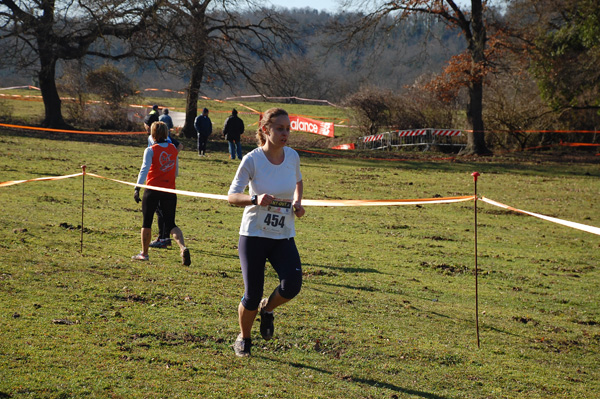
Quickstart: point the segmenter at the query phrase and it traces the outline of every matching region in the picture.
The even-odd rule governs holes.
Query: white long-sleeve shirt
[[[288,147],[284,147],[284,161],[279,165],[272,164],[267,158],[262,148],[259,147],[244,156],[229,189],[229,194],[242,193],[248,185],[250,195],[269,194],[282,201],[266,207],[255,205],[245,207],[240,228],[239,235],[280,239],[295,237],[294,214],[292,204],[297,183],[302,180],[299,155],[296,151]]]

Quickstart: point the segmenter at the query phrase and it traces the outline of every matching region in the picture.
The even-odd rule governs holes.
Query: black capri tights
[[[252,311],[257,309],[261,300],[264,289],[264,275],[267,258],[278,275],[280,282],[278,289],[279,294],[286,299],[292,299],[299,293],[302,285],[302,273],[300,257],[293,238],[287,239],[274,239],[259,237],[240,236],[238,250],[245,287],[245,292],[241,302],[246,309]]]
[[[158,191],[149,189],[145,189],[142,200],[143,228],[151,228],[154,214],[159,205],[163,215],[165,234],[170,235],[171,230],[176,226],[175,221],[175,217],[177,202],[177,198],[176,194]]]

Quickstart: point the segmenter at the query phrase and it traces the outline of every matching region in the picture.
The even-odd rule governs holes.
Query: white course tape
[[[476,196],[462,196],[458,197],[445,197],[439,198],[380,200],[302,200],[303,206],[321,206],[325,207],[344,206],[382,206],[436,204],[461,202],[474,200]],[[481,196],[481,201],[505,209],[525,214],[555,223],[590,233],[600,235],[600,228],[556,218],[515,208]],[[211,194],[164,188],[128,182],[105,177],[91,173],[86,174],[93,177],[109,180],[134,187],[141,187],[159,191],[196,197],[221,200],[227,200],[229,196],[225,195]],[[44,177],[26,180],[10,181],[0,183],[0,187],[8,186],[27,182],[51,180],[60,180],[84,175],[84,173],[77,173],[75,174],[62,176]]]
[[[302,200],[302,206],[322,206],[326,207],[331,206],[382,206],[405,205],[413,205],[434,204],[451,203],[469,201],[474,200],[475,196],[463,196],[459,197],[447,197],[437,198],[415,199],[408,199],[404,200],[400,199],[390,200]]]
[[[84,174],[82,172],[70,175],[58,176],[44,177],[25,180],[12,181],[8,181],[0,183],[0,187],[2,187],[14,185],[28,182],[41,181],[58,180],[70,178],[80,176]]]
[[[379,206],[402,205],[433,204],[450,203],[468,201],[474,200],[474,196],[462,196],[460,197],[449,197],[422,199],[394,200],[302,200],[302,206]],[[151,189],[157,191],[167,192],[197,197],[224,200],[228,199],[228,195],[222,195],[202,193],[151,186],[122,181],[105,177],[91,173],[87,173],[87,175],[113,181],[131,186]]]
[[[87,175],[103,179],[109,180],[128,185],[135,187],[147,188],[152,190],[172,193],[204,198],[223,200],[227,200],[227,196],[225,195],[209,194],[173,189],[151,186],[143,184],[137,184],[118,180],[105,177],[91,173],[87,173]]]
[[[515,208],[509,206],[487,198],[485,197],[481,197],[481,201],[483,201],[489,204],[506,209],[536,217],[545,220],[555,223],[587,232],[598,235],[600,235],[600,228],[583,224],[568,221],[556,218],[522,210]]]

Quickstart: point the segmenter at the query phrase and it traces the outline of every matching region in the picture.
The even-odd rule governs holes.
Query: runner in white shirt
[[[274,108],[266,111],[261,120],[257,133],[258,147],[243,158],[229,190],[228,200],[231,205],[245,206],[241,225],[238,249],[245,288],[244,296],[238,307],[240,332],[233,346],[237,356],[250,356],[251,330],[256,315],[260,310],[261,318],[260,332],[265,341],[271,339],[274,331],[272,310],[292,299],[299,293],[302,283],[302,274],[300,258],[294,239],[295,233],[294,218],[303,216],[305,211],[301,204],[303,192],[303,184],[299,164],[299,157],[296,151],[286,146],[290,131],[290,120],[286,110]],[[269,297],[261,300],[264,288],[264,270],[267,258],[278,274],[280,283]],[[243,194],[248,185],[250,194]]]

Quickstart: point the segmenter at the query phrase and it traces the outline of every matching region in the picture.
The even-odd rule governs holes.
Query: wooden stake
[[[474,190],[475,194],[474,203],[474,243],[475,265],[475,293],[476,323],[476,329],[477,345],[480,349],[480,340],[479,329],[478,316],[479,312],[478,307],[478,253],[477,238],[478,234],[477,229],[478,225],[477,218],[477,180],[480,175],[478,172],[474,172],[472,175],[474,179]]]
[[[85,177],[86,165],[82,165],[81,167],[83,172],[82,177],[82,201],[81,222],[81,226],[80,247],[80,252],[82,255],[83,251],[83,243],[84,221],[84,209],[85,187]]]

